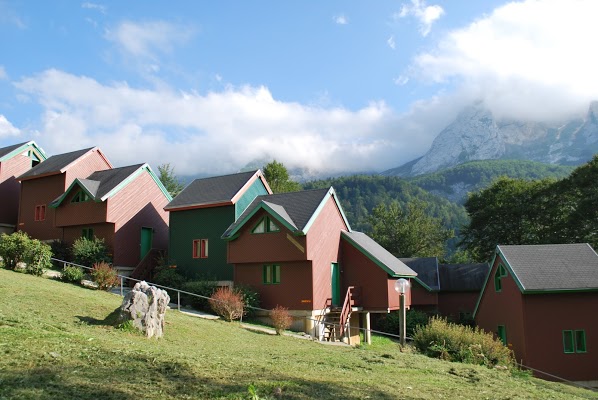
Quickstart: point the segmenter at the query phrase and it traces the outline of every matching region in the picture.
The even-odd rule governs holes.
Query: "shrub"
[[[227,287],[217,289],[210,298],[209,303],[213,311],[228,321],[230,321],[241,318],[243,316],[244,306],[242,299],[242,294]]]
[[[208,299],[213,295],[217,288],[215,281],[201,281],[193,281],[187,282],[182,285],[182,290],[202,296],[206,297],[205,298],[181,294],[182,302],[189,305],[198,310],[209,312],[212,310]]]
[[[104,239],[100,239],[95,237],[91,240],[83,237],[79,238],[73,243],[72,250],[73,259],[75,263],[86,266],[90,266],[97,263],[109,263],[112,261],[107,247],[104,242]]]
[[[249,286],[237,285],[239,286],[235,286],[236,291],[240,293],[242,297],[245,308],[244,315],[245,315],[250,317],[254,315],[257,310],[255,309],[260,307],[260,299],[259,294],[256,290]]]
[[[79,283],[83,279],[84,273],[82,268],[76,266],[68,265],[64,267],[61,276],[61,280],[66,282]]]
[[[406,310],[406,336],[412,337],[417,327],[427,325],[430,317],[427,313],[414,309]],[[379,329],[384,332],[398,335],[400,330],[400,315],[399,311],[393,311],[385,316],[379,323]]]
[[[498,340],[494,339],[493,335],[478,328],[473,328],[466,326],[448,323],[444,318],[432,317],[428,325],[419,327],[416,331],[413,338],[415,347],[421,352],[429,356],[448,360],[483,365],[490,367],[501,365],[509,366],[513,364],[513,356],[511,351]]]
[[[62,240],[55,240],[50,244],[53,258],[65,261],[72,262],[72,255],[71,248],[68,243]],[[55,268],[60,268],[61,263],[54,261],[53,260],[53,264]]]
[[[114,287],[118,285],[119,281],[116,270],[111,267],[108,263],[104,262],[101,262],[94,264],[91,273],[92,279],[98,286],[99,290],[109,290]]]
[[[52,254],[50,246],[36,239],[29,239],[29,243],[27,243],[24,260],[26,264],[26,272],[34,275],[41,276],[46,268],[51,268],[51,260]]]
[[[29,237],[26,233],[20,231],[10,235],[2,234],[0,237],[0,256],[2,259],[4,268],[11,270],[15,270],[18,264],[25,261],[26,251],[31,239]]]
[[[183,286],[186,280],[185,277],[178,273],[175,268],[161,267],[156,274],[152,278],[153,283],[163,286],[170,287],[176,289],[182,289]],[[171,290],[166,290],[173,301],[177,298],[177,293]]]
[[[271,310],[270,315],[271,320],[274,327],[277,335],[281,335],[283,331],[287,329],[291,326],[293,320],[286,307],[278,306]]]

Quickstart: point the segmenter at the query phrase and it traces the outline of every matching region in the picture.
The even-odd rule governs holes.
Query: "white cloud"
[[[408,83],[409,81],[409,77],[405,76],[404,74],[393,80],[396,85],[402,86]]]
[[[341,14],[333,17],[333,21],[337,24],[341,25],[345,25],[349,22],[347,17],[343,14]]]
[[[23,20],[10,6],[9,2],[0,1],[0,25],[13,25],[22,30],[27,28],[26,24]]]
[[[105,37],[116,44],[126,54],[136,57],[155,59],[159,53],[163,54],[172,52],[175,46],[183,44],[189,40],[195,31],[187,26],[177,25],[162,21],[154,21],[137,23],[130,21],[124,21],[113,29],[107,31]]]
[[[373,103],[354,112],[343,108],[301,104],[276,100],[266,87],[229,87],[222,91],[202,94],[169,90],[165,88],[150,90],[132,88],[125,83],[103,84],[91,78],[73,75],[57,70],[48,70],[38,75],[26,78],[15,84],[18,89],[41,104],[45,111],[39,129],[44,134],[43,145],[48,152],[54,154],[94,145],[100,146],[116,166],[148,161],[153,166],[170,161],[181,175],[234,172],[252,161],[274,158],[282,161],[289,167],[305,167],[329,173],[344,171],[371,171],[394,167],[421,154],[429,144],[432,134],[420,122],[407,124],[382,102]]]
[[[420,22],[420,34],[425,37],[430,33],[433,23],[441,17],[444,13],[444,9],[438,5],[427,6],[425,0],[411,0],[411,4],[403,4],[399,13],[395,14],[395,18],[404,18],[408,16],[413,16]]]
[[[390,37],[389,38],[387,41],[388,46],[392,49],[394,50],[396,49],[396,45],[394,37],[394,35]]]
[[[8,79],[8,75],[4,67],[5,66],[0,65],[0,80],[3,80]]]
[[[89,2],[85,2],[81,4],[81,7],[87,9],[96,10],[103,14],[106,14],[107,10],[107,7],[103,5]]]
[[[2,138],[16,136],[20,136],[21,132],[18,128],[14,127],[11,122],[7,120],[7,119],[4,115],[0,114],[0,139]]]
[[[598,35],[598,26],[595,22],[595,17],[598,13],[598,2],[591,0],[552,0],[544,1],[531,0],[518,3],[510,3],[495,10],[489,15],[464,28],[452,32],[431,51],[417,55],[411,67],[411,75],[427,81],[455,84],[461,92],[482,100],[497,116],[534,119],[561,118],[575,112],[583,112],[589,102],[598,99],[598,81],[595,76],[598,69],[598,58],[595,54],[595,39]]]

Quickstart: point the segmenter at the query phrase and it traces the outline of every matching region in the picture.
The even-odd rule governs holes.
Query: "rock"
[[[127,321],[132,321],[132,325],[139,330],[145,333],[146,337],[163,337],[164,321],[165,312],[170,301],[170,298],[166,291],[150,285],[143,281],[137,283],[132,290],[124,298],[121,307],[118,321],[121,324]]]

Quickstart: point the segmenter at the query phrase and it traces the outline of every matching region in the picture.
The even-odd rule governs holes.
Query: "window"
[[[500,292],[502,289],[502,284],[501,279],[507,276],[507,272],[505,268],[501,263],[497,267],[496,272],[494,277],[495,289],[496,292]]]
[[[35,207],[35,213],[34,220],[37,221],[44,221],[45,219],[46,209],[46,205],[39,205]]]
[[[266,216],[260,220],[253,229],[252,232],[253,233],[279,232],[280,230],[278,226],[277,226],[269,216]]]
[[[585,330],[563,330],[563,346],[564,352],[569,354],[574,353],[586,353],[586,341]]]
[[[507,340],[506,327],[503,325],[498,325],[497,331],[497,335],[504,345],[507,345]]]
[[[94,238],[94,232],[93,228],[83,228],[82,231],[82,237],[87,239],[89,240],[93,240]]]
[[[208,239],[199,239],[193,241],[193,258],[208,258]]]
[[[273,264],[275,265],[264,265],[263,268],[263,283],[266,284],[279,284],[280,282],[280,265]]]
[[[82,190],[80,190],[73,198],[71,201],[71,203],[75,203],[86,202],[90,200],[90,198],[88,194]]]

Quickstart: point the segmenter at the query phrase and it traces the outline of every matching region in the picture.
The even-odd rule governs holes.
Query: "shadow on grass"
[[[88,325],[97,326],[113,326],[117,325],[120,312],[120,307],[118,307],[105,318],[100,320],[92,317],[82,316],[75,316],[80,322]]]

